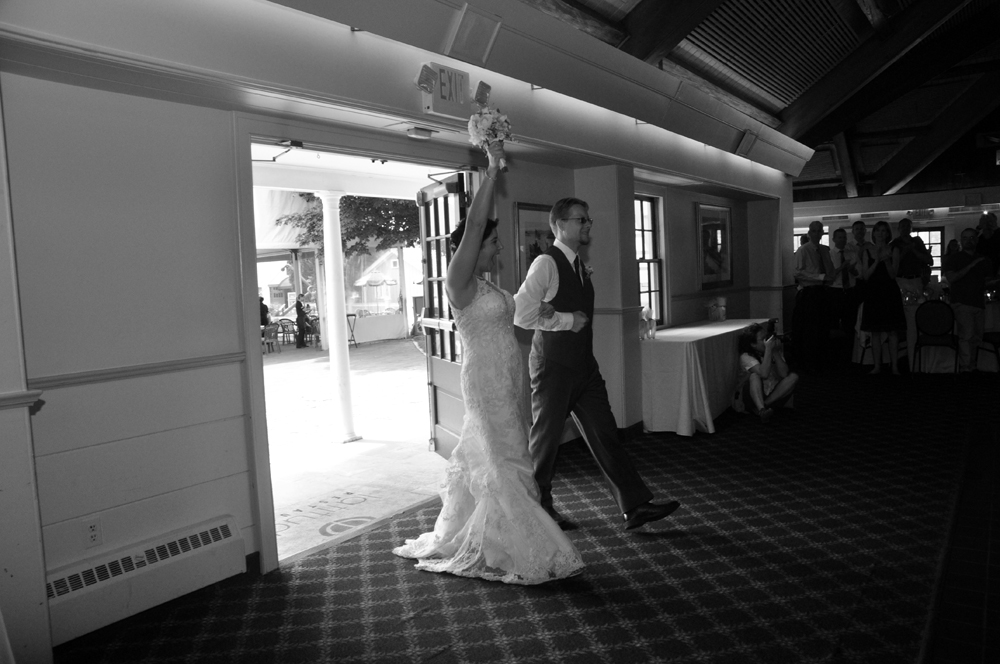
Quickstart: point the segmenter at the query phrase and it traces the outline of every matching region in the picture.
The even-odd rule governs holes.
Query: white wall
[[[250,552],[255,550],[242,371],[242,324],[232,115],[226,112],[98,91],[2,73],[15,241],[19,271],[28,383],[45,389],[46,406],[33,419],[33,437],[47,569],[51,569],[151,536],[223,514],[235,514]],[[97,515],[102,521],[104,546],[86,549],[81,534],[83,518]],[[178,362],[187,362],[190,368],[175,371]]]
[[[15,657],[18,661],[44,663],[51,661],[51,637],[45,586],[45,570],[29,412],[29,405],[37,399],[39,392],[27,390],[20,311],[18,275],[14,249],[3,107],[0,103],[0,313],[0,338],[5,339],[0,351],[0,534],[0,662]]]

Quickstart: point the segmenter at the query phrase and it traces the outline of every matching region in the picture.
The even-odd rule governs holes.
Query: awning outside
[[[309,207],[305,200],[296,193],[291,191],[254,187],[254,210],[257,252],[258,256],[274,254],[286,250],[309,248],[300,246],[296,240],[300,230],[292,226],[280,226],[275,223],[277,219],[287,214],[303,211]]]

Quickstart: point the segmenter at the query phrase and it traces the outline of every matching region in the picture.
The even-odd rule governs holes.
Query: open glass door
[[[464,405],[461,392],[460,377],[462,354],[461,343],[454,324],[454,318],[444,290],[448,264],[452,255],[449,236],[464,215],[469,199],[468,193],[471,188],[471,173],[459,173],[436,184],[421,189],[417,196],[420,210],[420,234],[424,272],[424,304],[422,322],[425,338],[429,398],[430,448],[447,459],[458,443],[464,417]]]

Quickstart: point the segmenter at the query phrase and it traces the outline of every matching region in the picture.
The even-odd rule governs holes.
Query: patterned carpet
[[[579,442],[563,446],[555,493],[557,507],[579,527],[569,532],[588,565],[582,576],[537,587],[509,586],[417,571],[390,553],[391,547],[432,527],[438,507],[424,508],[266,576],[248,575],[222,582],[56,648],[56,664],[75,662],[649,662],[695,663],[918,662],[973,420],[994,417],[983,378],[839,376],[801,381],[796,411],[780,411],[768,426],[730,411],[717,420],[717,434],[683,438],[668,434],[644,435],[628,444],[635,462],[659,499],[678,498],[684,506],[676,515],[641,532],[625,533],[592,459]]]

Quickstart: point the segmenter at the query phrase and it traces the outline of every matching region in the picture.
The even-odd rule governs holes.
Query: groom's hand
[[[539,318],[546,319],[552,317],[555,313],[555,308],[551,303],[542,301],[539,305]]]
[[[573,314],[573,321],[572,332],[578,332],[582,330],[589,322],[589,318],[583,312],[579,311],[575,311]]]

